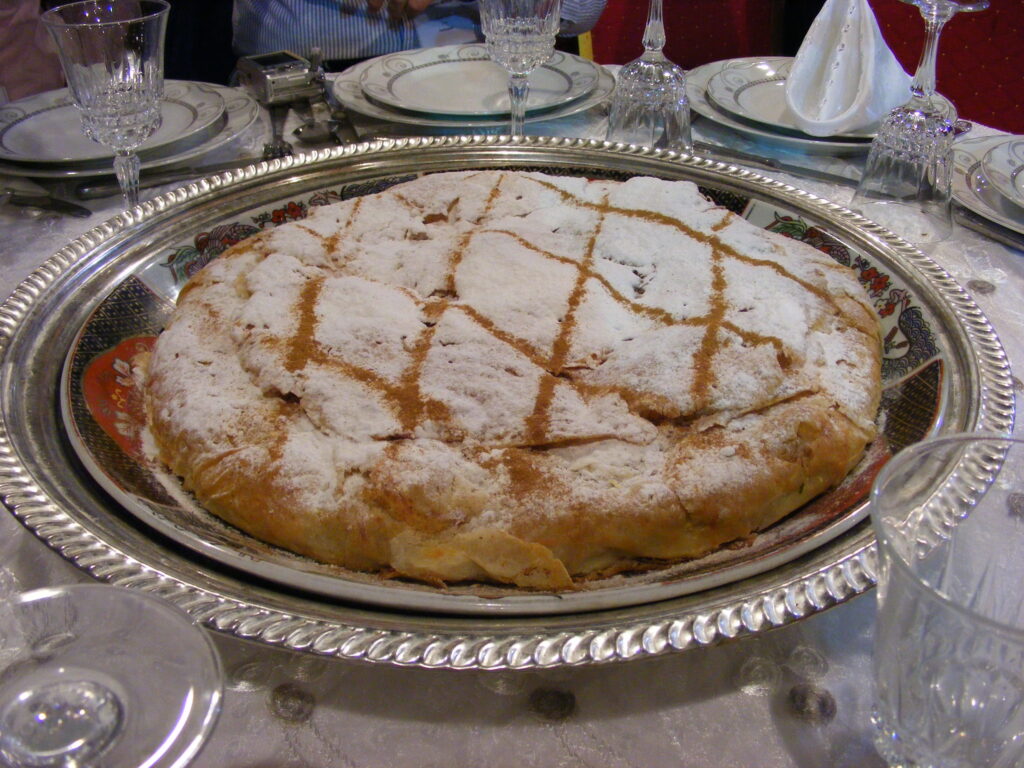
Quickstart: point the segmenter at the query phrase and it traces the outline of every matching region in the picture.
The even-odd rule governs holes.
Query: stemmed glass
[[[560,0],[480,0],[481,24],[490,58],[509,72],[510,133],[514,138],[523,136],[527,101],[529,89],[528,75],[551,57],[560,23]]]
[[[872,143],[864,172],[850,207],[895,231],[904,233],[907,240],[918,245],[934,244],[948,237],[952,230],[951,193],[953,170],[952,147],[957,119],[956,109],[947,101],[936,97],[936,61],[940,34],[945,24],[958,12],[981,11],[989,6],[989,0],[960,1],[956,0],[901,0],[918,7],[925,22],[926,34],[924,46],[911,87],[911,98],[906,104],[893,110],[885,119]]]
[[[88,768],[92,766],[146,766],[150,768],[180,768],[193,759],[211,732],[220,710],[223,677],[219,658],[210,638],[184,613],[166,601],[146,593],[100,584],[82,584],[37,590],[6,596],[0,606],[0,743],[0,765],[16,768]]]
[[[639,58],[624,66],[618,74],[611,104],[607,134],[607,140],[692,153],[691,123],[685,71],[664,56],[663,49],[666,39],[663,18],[663,0],[650,0],[643,40],[644,52]]]
[[[163,47],[169,4],[163,0],[86,0],[53,8],[42,15],[41,19],[53,37],[73,99],[80,112],[85,135],[114,151],[114,168],[127,208],[137,204],[140,161],[135,150],[160,127],[163,89]]]

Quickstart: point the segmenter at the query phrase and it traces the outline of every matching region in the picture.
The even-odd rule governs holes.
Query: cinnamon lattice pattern
[[[490,174],[495,178],[479,214],[485,225],[461,231],[447,255],[441,286],[426,297],[404,287],[399,287],[421,310],[423,327],[416,339],[406,341],[409,361],[398,380],[390,380],[377,371],[346,361],[337,351],[317,339],[317,308],[327,277],[323,275],[307,280],[296,307],[296,334],[286,341],[285,368],[296,375],[312,364],[337,371],[378,392],[392,407],[400,424],[398,436],[411,437],[425,421],[445,425],[445,439],[459,441],[467,437],[445,401],[426,393],[422,380],[424,366],[444,316],[458,312],[499,343],[525,357],[542,371],[520,444],[543,446],[559,442],[559,436],[550,432],[551,410],[557,386],[572,386],[583,400],[613,392],[635,406],[642,399],[626,385],[592,384],[580,369],[575,338],[580,310],[589,293],[600,290],[620,308],[654,327],[688,327],[699,330],[698,342],[692,351],[693,369],[687,413],[673,413],[677,418],[705,412],[713,407],[713,389],[724,374],[713,364],[727,336],[735,337],[744,348],[770,346],[784,369],[790,362],[782,338],[739,325],[729,302],[727,262],[770,272],[836,309],[834,300],[826,291],[774,260],[744,254],[720,234],[736,217],[720,208],[714,212],[715,224],[705,233],[676,217],[659,212],[609,203],[607,190],[599,202],[562,188],[547,180],[532,177],[530,184],[557,197],[559,204],[592,214],[591,227],[579,237],[585,244],[580,258],[553,251],[521,233],[490,222],[507,183],[505,174]],[[486,237],[504,239],[508,247],[527,251],[540,259],[572,269],[572,282],[559,312],[558,329],[552,341],[543,348],[459,297],[460,268],[475,241]],[[681,235],[709,254],[710,290],[706,311],[686,317],[644,299],[645,288],[640,270],[631,297],[599,268],[598,246],[607,227],[627,219]],[[296,223],[334,258],[333,271],[344,274],[349,264],[343,263],[344,243],[359,223],[363,206],[374,202],[361,197],[352,203],[351,213],[342,231],[325,236],[306,224]],[[413,216],[421,217],[428,234],[434,224],[447,224],[459,200],[450,201],[447,212],[424,212],[423,201],[408,199],[400,190],[389,193]],[[589,439],[604,439],[612,435],[598,432]],[[413,233],[411,239],[428,239],[430,235]]]

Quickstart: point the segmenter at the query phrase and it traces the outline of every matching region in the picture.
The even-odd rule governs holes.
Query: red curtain
[[[989,9],[979,12],[958,14],[944,27],[940,40],[937,67],[937,90],[954,102],[961,117],[1016,134],[1024,134],[1024,76],[1021,71],[1024,64],[1024,0],[992,0]],[[870,0],[886,40],[908,72],[914,73],[924,40],[924,23],[917,8],[896,0]]]
[[[955,102],[961,117],[1013,133],[1024,134],[1024,8],[1024,0],[991,0],[990,8],[982,12],[957,14],[945,27],[940,44],[937,77],[939,91]],[[667,41],[665,52],[670,59],[686,68],[721,59],[781,53],[782,3],[778,0],[663,0]],[[622,64],[640,56],[647,5],[643,0],[608,0],[606,10],[592,33],[594,57],[599,63]],[[906,69],[913,74],[923,43],[924,25],[917,8],[898,0],[870,0],[886,39]]]
[[[664,18],[667,38],[665,53],[669,59],[686,69],[711,61],[742,56],[770,55],[778,51],[778,39],[781,29],[781,3],[776,0],[664,0]],[[642,54],[642,37],[647,15],[647,3],[643,0],[608,0],[606,8],[592,34],[592,41],[595,61],[607,64],[625,64]]]

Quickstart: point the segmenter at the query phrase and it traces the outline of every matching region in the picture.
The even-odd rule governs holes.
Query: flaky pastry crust
[[[432,582],[492,581],[539,589],[561,589],[648,559],[671,561],[695,557],[763,529],[844,479],[873,438],[880,391],[879,322],[852,272],[809,246],[762,230],[703,198],[693,184],[638,177],[622,183],[484,170],[428,175],[380,193],[331,205],[239,244],[202,270],[183,290],[175,314],[154,348],[145,384],[149,427],[161,459],[208,510],[262,540],[328,563]]]

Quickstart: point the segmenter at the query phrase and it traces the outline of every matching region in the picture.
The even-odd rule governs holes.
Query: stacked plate
[[[432,132],[472,129],[479,132],[499,131],[507,127],[509,117],[508,76],[505,70],[491,61],[484,44],[465,44],[414,50],[384,55],[353,66],[336,77],[333,82],[333,95],[343,107],[366,117],[428,129]],[[530,89],[527,105],[527,122],[553,119],[578,113],[606,101],[614,87],[614,78],[598,64],[557,50],[548,62],[535,70],[529,77]]]
[[[86,137],[82,131],[76,108],[67,89],[61,89],[32,96],[0,107],[0,173],[43,178],[87,177],[112,174],[113,154],[108,149]],[[259,106],[254,99],[240,90],[206,83],[166,80],[162,105],[162,126],[140,147],[139,154],[143,170],[184,163],[197,158],[231,141],[259,118]]]
[[[954,146],[955,174],[953,184],[954,199],[969,210],[1016,233],[1024,235],[1024,136],[1009,136],[1002,134],[959,140]]]
[[[714,62],[689,70],[687,74],[688,93],[693,111],[713,122],[727,127],[751,139],[808,154],[843,156],[867,153],[876,130],[868,129],[827,137],[817,137],[800,131],[786,103],[785,92],[786,79],[794,59],[790,56],[734,59]]]

